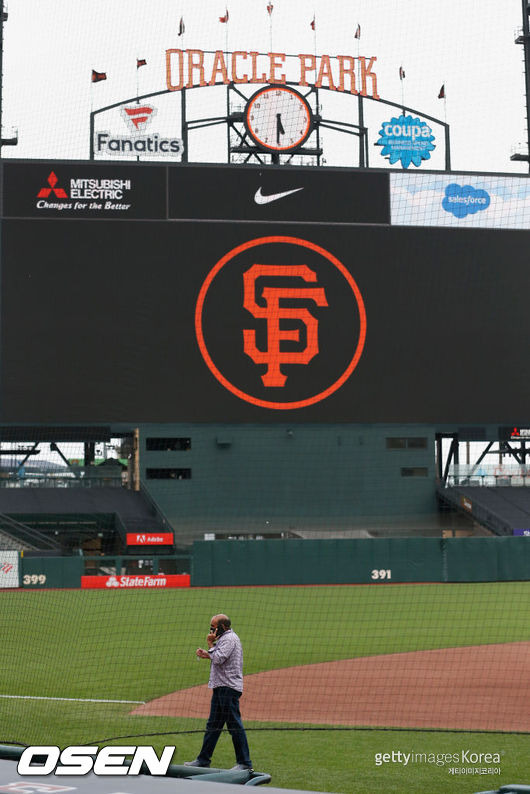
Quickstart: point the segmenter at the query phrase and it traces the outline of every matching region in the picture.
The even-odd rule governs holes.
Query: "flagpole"
[[[228,34],[229,18],[228,13],[228,9],[226,9],[227,16],[225,34],[225,52],[226,60],[228,60],[228,41],[229,39]]]

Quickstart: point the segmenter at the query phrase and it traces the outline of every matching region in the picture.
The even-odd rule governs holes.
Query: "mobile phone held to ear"
[[[222,636],[225,633],[226,629],[220,624],[218,624],[217,628],[216,626],[216,631],[215,633],[218,638]]]

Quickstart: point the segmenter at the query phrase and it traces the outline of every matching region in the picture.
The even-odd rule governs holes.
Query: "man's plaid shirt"
[[[212,689],[219,687],[229,687],[239,692],[243,692],[243,652],[241,642],[238,636],[232,629],[227,629],[208,652],[211,659],[211,666],[208,687]]]

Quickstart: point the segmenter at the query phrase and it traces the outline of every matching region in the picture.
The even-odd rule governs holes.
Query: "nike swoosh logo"
[[[270,203],[300,191],[304,189],[303,187],[278,193],[267,195],[262,195],[261,185],[256,192],[254,198],[255,203],[262,205]]]

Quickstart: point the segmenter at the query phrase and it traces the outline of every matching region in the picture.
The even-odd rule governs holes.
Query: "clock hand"
[[[277,113],[276,115],[277,123],[277,131],[276,140],[278,147],[280,144],[280,135],[285,133],[281,120],[281,113]]]

